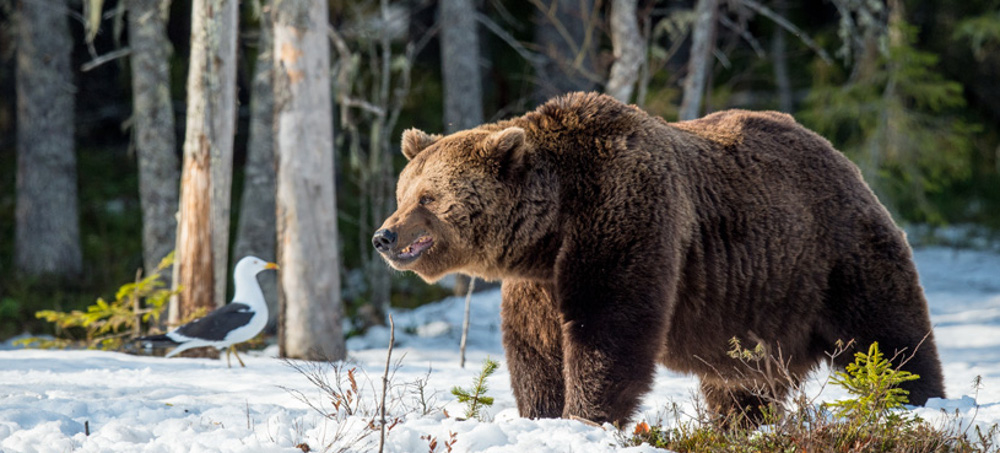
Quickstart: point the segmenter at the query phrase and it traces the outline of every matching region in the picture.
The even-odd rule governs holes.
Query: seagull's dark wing
[[[178,328],[176,332],[187,337],[213,341],[223,341],[229,332],[249,323],[254,313],[247,304],[232,302],[211,312],[206,316],[193,321]]]

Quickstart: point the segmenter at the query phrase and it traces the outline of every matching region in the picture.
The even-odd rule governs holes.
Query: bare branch
[[[385,440],[386,422],[386,396],[389,384],[389,371],[391,364],[391,358],[394,342],[394,322],[391,314],[389,314],[388,318],[390,329],[390,338],[387,353],[386,364],[384,374],[382,379],[383,383],[380,407],[380,421],[381,435],[379,447],[379,453],[383,452]]]
[[[759,42],[747,29],[744,25],[738,24],[730,19],[725,15],[720,15],[719,21],[722,25],[736,33],[751,46],[757,57],[764,58],[766,54]]]
[[[832,64],[832,60],[828,53],[814,41],[804,32],[789,21],[766,6],[761,4],[754,0],[741,0],[744,5],[758,12],[784,28],[790,33],[796,36],[805,44],[820,56],[823,61],[828,64]]]
[[[465,302],[465,307],[462,333],[460,347],[460,368],[464,368],[465,362],[465,355],[470,319],[471,297],[474,290],[476,278],[471,276]]]
[[[540,63],[545,60],[541,55],[526,48],[515,38],[498,25],[492,19],[478,12],[475,15],[477,21],[481,23],[486,28],[506,43],[523,58],[528,61],[534,63]]]
[[[90,61],[81,65],[81,72],[87,72],[96,68],[104,64],[126,56],[130,55],[131,51],[129,47],[122,48],[97,57]]]

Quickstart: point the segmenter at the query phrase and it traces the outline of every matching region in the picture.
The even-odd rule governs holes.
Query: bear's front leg
[[[562,339],[560,315],[555,305],[551,286],[529,281],[508,281],[503,282],[501,310],[503,341],[513,391],[520,415],[527,418],[556,418],[562,416],[564,403],[564,393]]]
[[[667,326],[666,291],[662,274],[658,276],[650,271],[662,269],[630,269],[621,267],[621,261],[612,266],[576,261],[560,271],[557,292],[563,319],[564,376],[567,384],[563,418],[578,417],[599,423],[610,422],[623,426],[633,414],[641,397],[650,389],[658,357],[662,354]]]

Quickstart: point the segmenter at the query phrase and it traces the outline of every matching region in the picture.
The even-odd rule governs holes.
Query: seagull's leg
[[[233,351],[233,355],[236,357],[239,362],[241,366],[245,368],[245,365],[238,354],[238,350],[236,349],[235,345],[229,346],[231,347]]]
[[[232,354],[233,350],[233,346],[231,345],[226,348],[226,350],[227,368],[231,368],[231,362],[230,355]]]

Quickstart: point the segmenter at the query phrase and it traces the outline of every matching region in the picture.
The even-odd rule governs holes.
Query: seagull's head
[[[246,256],[239,261],[236,266],[235,271],[236,274],[247,274],[254,275],[265,270],[276,270],[280,268],[276,263],[270,262],[254,256]]]

